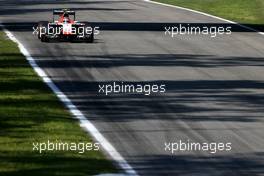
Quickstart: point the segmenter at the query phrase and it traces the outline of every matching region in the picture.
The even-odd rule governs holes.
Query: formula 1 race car
[[[91,43],[94,41],[94,30],[92,26],[87,22],[81,22],[75,21],[75,11],[70,10],[66,9],[61,9],[63,10],[54,10],[53,13],[53,20],[52,22],[44,21],[40,21],[37,28],[38,34],[38,38],[43,42],[48,42],[52,39],[57,39],[64,41],[83,41]],[[56,16],[58,16],[58,20],[54,20]]]

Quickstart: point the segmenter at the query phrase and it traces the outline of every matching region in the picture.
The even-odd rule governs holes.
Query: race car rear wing
[[[53,10],[53,20],[54,22],[54,17],[55,15],[59,15],[64,14],[64,13],[69,15],[73,15],[73,17],[75,22],[75,11],[70,10],[66,9],[61,9],[57,10]]]

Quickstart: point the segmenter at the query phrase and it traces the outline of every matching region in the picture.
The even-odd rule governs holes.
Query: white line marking
[[[9,39],[18,44],[18,47],[21,52],[26,58],[29,63],[34,70],[51,89],[56,95],[64,104],[73,115],[75,118],[79,120],[80,124],[81,127],[92,136],[95,140],[99,142],[100,144],[109,155],[119,166],[121,168],[124,170],[126,175],[133,176],[139,176],[136,172],[119,153],[110,143],[97,129],[84,115],[71,101],[53,82],[41,68],[39,67],[34,59],[23,45],[11,32],[4,28],[4,26],[0,24],[0,25],[4,30],[4,31],[9,38]]]
[[[179,9],[188,11],[196,13],[210,17],[220,20],[233,24],[235,24],[246,29],[256,32],[259,34],[264,35],[264,32],[261,32],[257,30],[252,28],[238,23],[233,21],[229,20],[223,18],[208,14],[207,13],[195,10],[174,5],[167,4],[159,2],[148,0],[143,0],[143,1],[151,3],[165,6],[170,7],[176,8]]]

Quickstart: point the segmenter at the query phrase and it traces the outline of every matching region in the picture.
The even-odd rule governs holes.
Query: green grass
[[[264,24],[264,1],[262,0],[154,0],[156,1],[169,4],[176,5],[189,8],[196,10],[205,12],[214,15],[221,17],[241,23],[248,24]]]
[[[100,151],[89,151],[82,154],[72,151],[48,151],[40,154],[36,151],[33,151],[33,142],[45,142],[48,140],[55,142],[57,140],[65,142],[92,142],[91,138],[81,129],[77,121],[73,119],[69,113],[58,99],[40,79],[29,65],[22,54],[19,51],[16,44],[7,39],[3,32],[0,32],[0,175],[7,176],[16,176],[20,175],[27,176],[79,176],[118,172],[111,162],[106,159]]]

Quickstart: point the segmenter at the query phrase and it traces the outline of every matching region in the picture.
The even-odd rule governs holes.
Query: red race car
[[[87,22],[83,22],[75,21],[75,11],[70,10],[66,9],[61,9],[63,10],[54,10],[53,13],[53,20],[52,22],[44,21],[40,21],[38,24],[38,38],[43,42],[48,42],[52,39],[54,39],[66,41],[83,41],[91,43],[94,41],[94,30],[92,26],[92,25]],[[56,16],[58,16],[58,20],[54,20]]]

